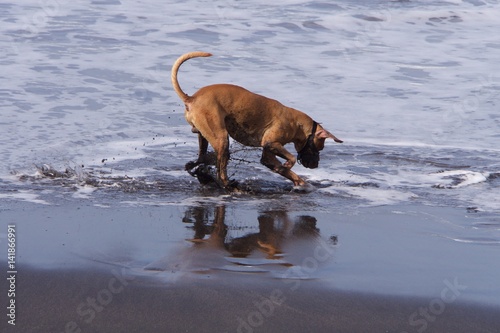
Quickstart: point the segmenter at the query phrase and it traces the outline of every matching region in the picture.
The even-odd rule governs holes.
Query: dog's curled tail
[[[208,57],[213,55],[210,53],[196,51],[198,52],[193,52],[187,53],[183,55],[177,59],[172,67],[171,74],[171,79],[174,90],[183,101],[184,102],[188,101],[189,97],[181,88],[178,82],[177,76],[179,68],[183,63],[189,59],[197,57]]]

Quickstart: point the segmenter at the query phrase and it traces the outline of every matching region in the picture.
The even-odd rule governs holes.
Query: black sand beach
[[[315,282],[304,284],[296,290],[280,281],[257,282],[250,276],[235,278],[229,275],[216,279],[186,279],[169,286],[153,283],[147,279],[121,275],[121,269],[105,267],[76,270],[41,270],[25,267],[19,277],[19,309],[15,327],[10,327],[8,331],[17,332],[399,332],[498,332],[500,322],[498,309],[459,303],[447,305],[438,316],[431,311],[442,311],[437,305],[429,308],[429,300],[414,298],[410,299],[331,290]]]

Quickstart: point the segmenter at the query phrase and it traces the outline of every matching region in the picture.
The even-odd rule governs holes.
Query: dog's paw
[[[234,193],[240,193],[241,191],[240,185],[239,182],[233,179],[231,179],[226,186],[223,187],[229,192]]]
[[[302,185],[296,185],[292,188],[292,192],[297,193],[308,193],[313,192],[316,188],[312,185],[308,183],[306,183]]]
[[[290,159],[286,161],[283,165],[283,167],[287,169],[291,169],[296,163],[296,159],[294,158],[292,159]]]
[[[192,173],[193,169],[194,169],[201,163],[199,163],[196,161],[191,161],[185,164],[185,170],[189,172],[193,177],[194,175]]]
[[[205,164],[199,164],[197,165],[193,162],[189,162],[195,164],[189,166],[193,168],[188,168],[188,164],[186,164],[186,169],[188,173],[192,176],[197,178],[200,183],[200,184],[205,185],[212,183],[216,183],[216,177],[215,172],[211,166],[203,165]]]

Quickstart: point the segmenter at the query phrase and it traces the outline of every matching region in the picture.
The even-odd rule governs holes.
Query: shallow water
[[[202,258],[189,253],[193,215],[199,209],[206,215],[201,224],[213,224],[218,207],[224,207],[230,241],[258,231],[261,214],[280,224],[315,226],[320,230],[306,246],[314,252],[316,242],[334,247],[336,255],[312,275],[339,288],[386,293],[436,295],[446,279],[461,278],[468,282],[470,300],[498,303],[500,291],[494,282],[500,241],[500,165],[498,100],[500,85],[495,75],[499,70],[500,44],[492,31],[498,31],[499,1],[402,2],[332,1],[281,1],[280,6],[258,1],[230,1],[213,3],[204,1],[127,3],[118,1],[94,1],[89,4],[29,1],[2,4],[0,14],[1,113],[0,126],[0,210],[14,220],[14,212],[35,207],[57,217],[59,228],[74,228],[85,246],[72,249],[74,255],[88,256],[93,233],[105,219],[61,219],[61,207],[90,206],[108,216],[124,211],[143,213],[150,208],[159,214],[166,208],[172,217],[155,220],[154,228],[173,228],[167,239],[169,251],[188,251],[188,258]],[[310,170],[295,165],[294,170],[308,179],[318,190],[306,195],[290,193],[291,185],[259,164],[259,151],[232,144],[233,156],[229,173],[252,190],[250,194],[232,195],[201,185],[184,171],[184,163],[195,158],[197,140],[183,120],[183,107],[169,85],[169,68],[178,56],[193,49],[213,52],[215,57],[192,60],[181,68],[179,76],[182,87],[190,94],[202,86],[221,82],[238,84],[308,113],[346,143],[327,145],[321,156],[320,169]],[[136,237],[136,255],[129,264],[132,269],[165,269],[158,253],[166,250],[164,241],[146,242],[153,235],[133,217],[116,216],[112,226]],[[266,269],[261,273],[277,279],[291,267],[302,267],[303,241],[290,241],[285,263],[246,262],[238,266],[220,246],[214,263],[190,270]],[[92,255],[93,260],[120,262],[118,254],[103,248],[101,255]],[[48,266],[43,253],[28,251],[25,262]],[[102,246],[115,234],[111,227],[97,241]],[[25,225],[35,228],[41,221],[23,215]],[[63,235],[41,237],[49,244]],[[56,265],[68,260],[66,254],[59,260],[48,260]],[[25,228],[26,238],[38,234]],[[420,286],[419,274],[427,278]]]

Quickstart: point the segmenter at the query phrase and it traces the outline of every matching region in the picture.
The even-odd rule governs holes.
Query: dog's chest
[[[234,117],[228,116],[225,120],[226,129],[231,137],[238,142],[246,146],[261,147],[261,139],[262,135],[258,129],[258,126],[250,121],[237,121]]]

